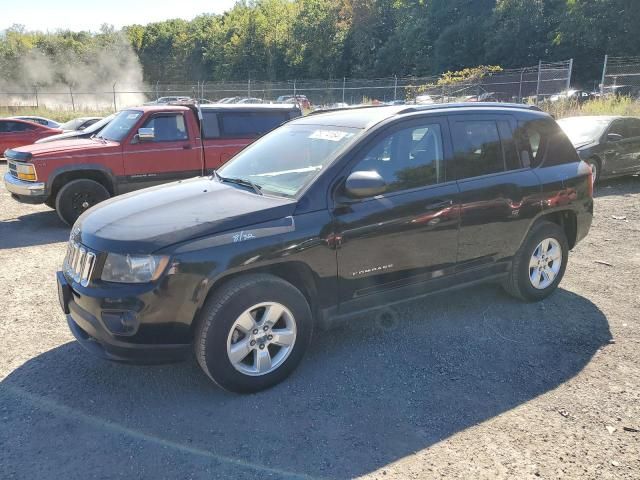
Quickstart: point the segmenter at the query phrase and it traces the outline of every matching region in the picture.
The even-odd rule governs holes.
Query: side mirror
[[[622,140],[623,140],[623,136],[619,134],[613,133],[608,133],[607,136],[607,141],[610,142],[616,142]]]
[[[386,191],[386,183],[377,171],[357,171],[350,174],[346,181],[345,188],[346,193],[349,197],[356,198],[361,198],[379,195]]]
[[[154,128],[139,128],[138,131],[137,137],[138,141],[143,142],[152,141],[155,139],[155,135]]]

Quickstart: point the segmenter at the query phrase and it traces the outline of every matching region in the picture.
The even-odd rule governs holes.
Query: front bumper
[[[61,306],[66,315],[69,328],[74,336],[84,349],[102,358],[113,361],[129,363],[148,364],[166,363],[182,360],[191,352],[192,343],[157,343],[141,342],[139,332],[130,336],[113,334],[106,326],[103,314],[104,309],[91,313],[77,303],[84,297],[71,288],[62,272],[58,272],[57,276],[59,297]]]
[[[4,180],[5,188],[19,200],[31,203],[41,203],[45,201],[47,197],[47,193],[46,184],[42,182],[32,182],[21,180],[7,172],[4,176]]]

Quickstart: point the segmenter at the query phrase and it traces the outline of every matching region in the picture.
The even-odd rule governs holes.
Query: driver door
[[[441,118],[428,117],[418,120],[405,121],[384,131],[352,162],[347,174],[359,171],[376,171],[386,182],[386,193],[369,198],[350,199],[342,187],[336,192],[333,212],[336,233],[340,313],[369,307],[376,303],[426,292],[428,281],[453,273],[456,262],[459,222],[458,187],[449,168],[451,149],[446,121]]]

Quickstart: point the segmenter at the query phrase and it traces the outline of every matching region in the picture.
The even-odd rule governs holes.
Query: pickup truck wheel
[[[567,265],[569,246],[564,230],[556,224],[544,221],[534,225],[520,249],[514,257],[509,275],[504,284],[505,290],[514,297],[527,301],[539,301],[553,293],[562,279]]]
[[[66,183],[59,191],[56,197],[55,206],[58,215],[62,221],[71,226],[83,212],[91,207],[109,198],[110,194],[106,188],[98,182],[87,179],[77,179]]]
[[[204,371],[213,381],[226,390],[241,393],[257,392],[275,385],[285,379],[299,364],[311,339],[313,325],[311,312],[307,301],[300,291],[286,281],[270,275],[256,274],[237,278],[226,284],[207,301],[201,313],[195,336],[195,352],[198,362]]]

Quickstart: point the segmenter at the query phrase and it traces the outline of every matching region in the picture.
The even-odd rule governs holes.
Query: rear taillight
[[[590,165],[584,161],[581,160],[579,164],[578,171],[578,175],[586,175],[588,182],[587,191],[589,196],[592,197],[594,192],[593,172]]]

